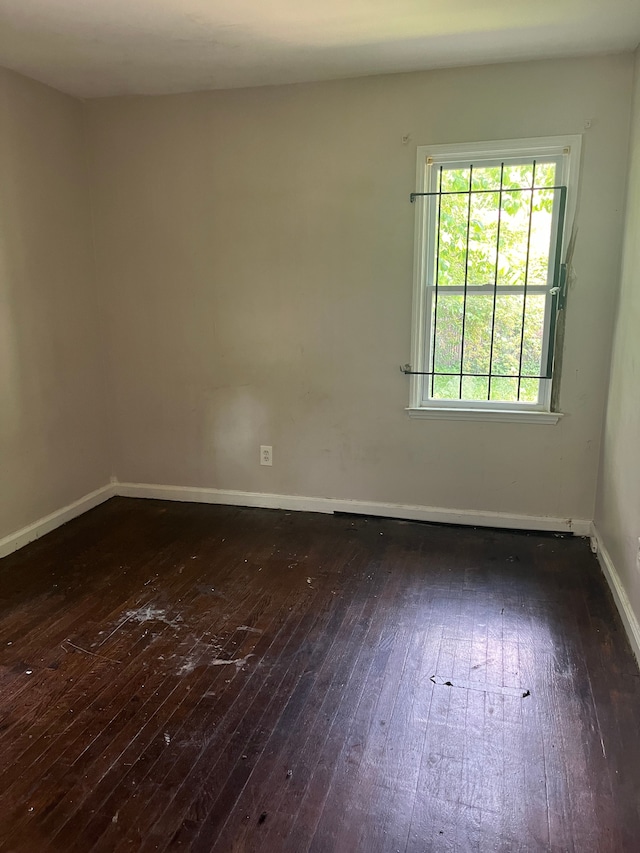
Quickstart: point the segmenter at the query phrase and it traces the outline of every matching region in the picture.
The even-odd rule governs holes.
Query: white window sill
[[[406,410],[411,418],[464,420],[475,421],[514,422],[534,424],[556,424],[563,417],[563,413],[539,411],[506,410],[466,408],[428,408],[407,408]]]

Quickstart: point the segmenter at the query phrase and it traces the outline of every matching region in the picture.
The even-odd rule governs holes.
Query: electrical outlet
[[[260,446],[260,464],[267,466],[272,466],[272,446]]]

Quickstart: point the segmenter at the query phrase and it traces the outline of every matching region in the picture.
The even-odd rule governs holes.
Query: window
[[[411,375],[411,415],[483,416],[498,419],[558,420],[550,414],[558,314],[565,302],[567,246],[575,207],[575,190],[581,139],[573,136],[452,146],[419,146],[417,191],[411,196],[416,205],[416,261],[412,353],[412,364],[402,369]]]

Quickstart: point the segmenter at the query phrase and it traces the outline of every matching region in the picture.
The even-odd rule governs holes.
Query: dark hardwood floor
[[[577,851],[640,851],[640,677],[610,595],[586,540],[361,518],[115,499],[0,562],[0,850],[20,853],[133,851],[379,853],[442,851]]]

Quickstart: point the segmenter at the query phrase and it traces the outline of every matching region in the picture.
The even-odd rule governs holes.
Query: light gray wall
[[[109,480],[106,446],[105,404],[94,274],[82,103],[16,74],[0,69],[0,538],[76,500]]]
[[[120,480],[380,501],[559,517],[592,519],[613,314],[618,283],[632,76],[631,55],[480,67],[295,86],[171,96],[95,100],[87,103],[100,288],[109,296],[108,328],[114,388],[114,467]],[[580,133],[588,119],[592,124],[584,139],[575,285],[570,295],[561,403],[566,416],[557,426],[409,420],[405,412],[409,384],[397,367],[409,359],[414,213],[407,197],[415,182],[415,147],[420,144]],[[258,465],[259,444],[274,445],[273,468]]]
[[[627,216],[624,235],[624,247],[621,291],[616,320],[606,421],[602,447],[602,459],[598,490],[595,523],[602,541],[619,575],[637,619],[640,620],[640,568],[636,561],[640,539],[640,238],[640,55],[637,52],[631,142],[631,160],[628,184]]]

